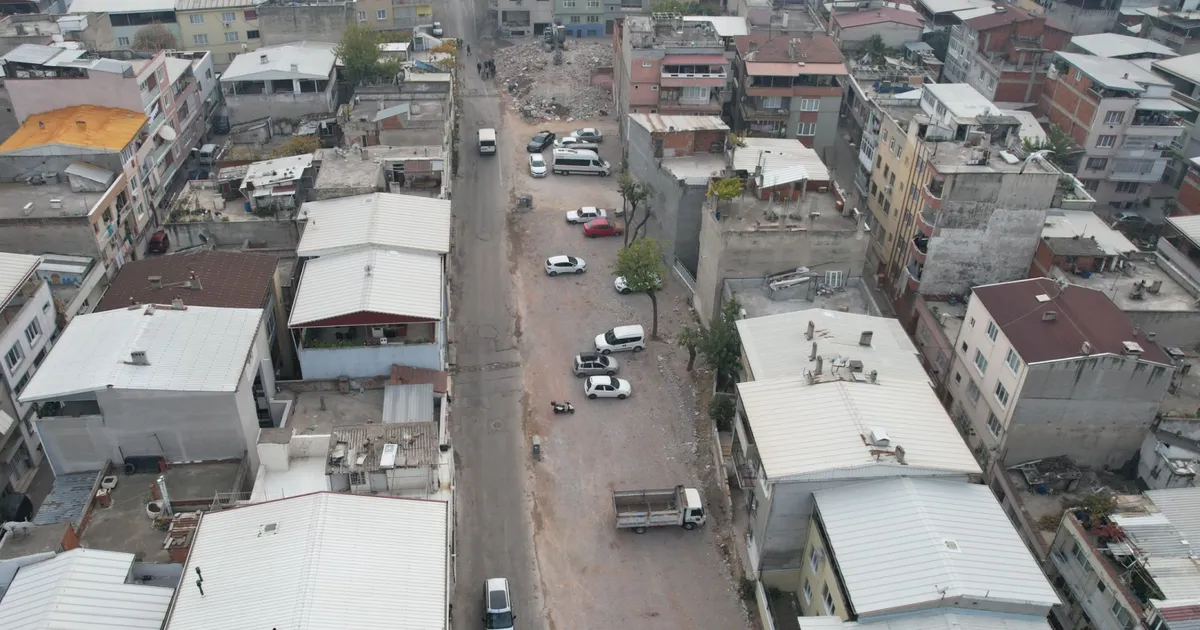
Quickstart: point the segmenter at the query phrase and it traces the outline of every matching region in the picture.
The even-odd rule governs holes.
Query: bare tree
[[[146,51],[154,51],[179,48],[175,37],[163,24],[155,22],[140,29],[135,33],[132,44],[133,50]]]

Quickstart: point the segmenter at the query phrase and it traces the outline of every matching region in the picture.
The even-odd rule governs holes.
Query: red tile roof
[[[1141,359],[1167,365],[1172,363],[1164,351],[1143,332],[1133,333],[1138,326],[1101,291],[1070,284],[1064,290],[1055,281],[1045,278],[1032,279],[975,287],[972,298],[981,302],[1025,362],[1033,363],[1081,357],[1083,341],[1091,345],[1091,354],[1122,354],[1122,342],[1135,341],[1143,348]],[[1057,313],[1053,321],[1044,320],[1043,316],[1048,310]],[[1050,296],[1049,301],[1039,301],[1038,295]]]
[[[448,389],[448,374],[444,371],[410,367],[392,364],[389,384],[395,385],[416,384],[432,384],[436,393],[446,393]]]
[[[836,14],[833,17],[834,22],[844,29],[889,22],[902,24],[915,27],[922,27],[925,21],[917,12],[888,7],[876,10],[859,11],[854,13]]]
[[[1200,606],[1194,605],[1180,605],[1165,607],[1159,606],[1158,611],[1167,622],[1174,622],[1200,620]]]
[[[740,57],[745,61],[768,62],[803,61],[807,63],[830,63],[839,64],[844,63],[845,59],[835,42],[825,33],[804,33],[795,35],[783,34],[772,35],[766,34],[755,34],[735,38],[737,49]],[[794,39],[795,43],[796,59],[791,58],[791,43]],[[757,50],[751,54],[751,44],[757,45]]]
[[[141,304],[151,303],[169,304],[174,297],[181,297],[185,305],[230,308],[262,308],[266,305],[277,264],[277,256],[253,253],[212,251],[153,256],[125,264],[115,277],[95,310],[104,311],[128,307],[132,301]],[[194,290],[183,285],[194,271],[201,287]],[[153,276],[161,276],[163,288],[153,288],[148,279]]]
[[[983,31],[988,30],[1016,22],[1020,22],[1037,19],[1037,17],[1032,15],[1024,10],[1012,5],[1004,5],[1005,11],[988,14],[966,20],[965,24],[978,31]]]

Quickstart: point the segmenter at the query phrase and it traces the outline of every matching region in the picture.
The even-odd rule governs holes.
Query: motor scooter
[[[556,401],[550,401],[555,414],[567,413],[574,414],[575,409],[571,402],[567,401],[560,403]]]

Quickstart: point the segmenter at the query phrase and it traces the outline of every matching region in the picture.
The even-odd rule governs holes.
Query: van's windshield
[[[616,335],[614,330],[609,330],[611,331],[606,332],[604,336],[606,342],[611,345],[618,343],[618,339]]]

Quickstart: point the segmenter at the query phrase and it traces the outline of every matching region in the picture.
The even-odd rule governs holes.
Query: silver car
[[[578,377],[594,376],[598,375],[611,376],[615,376],[619,370],[619,365],[616,359],[602,354],[594,353],[579,354],[575,356],[573,362],[573,373]]]

